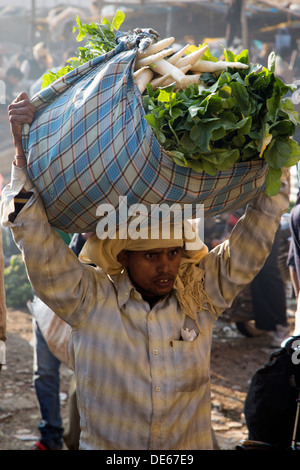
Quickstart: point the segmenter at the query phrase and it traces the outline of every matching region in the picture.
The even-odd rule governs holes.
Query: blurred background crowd
[[[125,12],[125,21],[122,26],[123,30],[128,31],[138,27],[150,27],[158,31],[161,37],[174,36],[178,45],[209,43],[212,54],[221,56],[223,52],[222,45],[236,52],[245,48],[249,50],[251,61],[266,65],[269,53],[274,50],[277,55],[277,73],[288,84],[299,78],[300,64],[299,48],[300,40],[300,0],[293,3],[282,0],[192,0],[185,1],[171,0],[90,0],[83,2],[76,0],[12,0],[8,1],[0,0],[0,78],[6,85],[0,91],[0,99],[2,104],[8,103],[21,88],[30,91],[30,86],[48,69],[62,65],[69,56],[77,50],[76,34],[71,33],[78,14],[82,22],[100,22],[102,16],[111,19],[118,8]]]

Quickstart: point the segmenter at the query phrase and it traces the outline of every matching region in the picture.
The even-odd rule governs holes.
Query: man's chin
[[[160,283],[155,282],[150,286],[147,287],[149,288],[142,288],[142,287],[135,284],[137,291],[141,294],[143,298],[148,300],[149,301],[154,301],[154,302],[168,295],[172,292],[174,286],[174,282],[166,283],[163,285]]]
[[[171,293],[173,289],[174,283],[175,282],[171,282],[163,284],[159,285],[158,283],[155,283],[155,285],[153,288],[153,292],[154,296],[165,296]]]

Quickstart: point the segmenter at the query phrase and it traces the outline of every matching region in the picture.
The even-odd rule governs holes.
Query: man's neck
[[[151,309],[153,308],[155,304],[159,302],[159,301],[165,297],[166,296],[151,297],[144,295],[141,292],[141,295],[144,301],[145,301],[150,305]]]

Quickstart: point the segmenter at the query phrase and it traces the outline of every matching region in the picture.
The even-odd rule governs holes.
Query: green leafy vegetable
[[[235,162],[264,159],[269,167],[266,183],[266,193],[274,196],[280,189],[281,168],[295,165],[300,159],[300,149],[296,141],[292,139],[296,126],[300,127],[300,115],[294,109],[293,103],[285,95],[294,88],[284,84],[274,73],[274,53],[269,60],[270,68],[250,64],[247,51],[242,51],[238,56],[226,49],[224,55],[226,62],[242,61],[250,66],[246,69],[229,68],[221,73],[203,73],[200,78],[207,87],[199,92],[198,85],[190,85],[184,90],[175,90],[175,84],[164,89],[154,91],[149,83],[147,91],[143,96],[143,103],[146,113],[145,118],[149,125],[153,128],[159,142],[172,157],[177,164],[189,167],[199,172],[203,171],[214,176],[218,170],[229,169]],[[208,53],[204,60],[212,60],[212,56]]]
[[[73,31],[74,32],[78,31],[76,40],[79,42],[86,38],[86,43],[84,47],[78,47],[77,57],[70,57],[67,61],[68,65],[61,68],[57,72],[50,71],[43,76],[42,87],[43,88],[49,85],[54,81],[70,71],[94,58],[104,54],[114,49],[117,45],[114,31],[117,31],[120,27],[124,20],[125,16],[122,11],[118,10],[111,23],[107,18],[103,18],[101,24],[96,23],[82,24],[78,14],[76,20],[77,26],[74,26]]]

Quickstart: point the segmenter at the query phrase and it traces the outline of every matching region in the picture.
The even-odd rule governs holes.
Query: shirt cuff
[[[5,363],[6,365],[6,349],[5,342],[0,340],[0,364],[4,365]]]
[[[20,191],[23,187],[26,191],[31,191],[34,187],[34,186],[30,179],[28,175],[27,168],[26,166],[22,167],[19,167],[12,163],[11,176],[11,181],[12,187],[15,187],[17,191],[17,195]]]
[[[23,189],[28,192],[30,191],[35,192],[35,188],[28,175],[26,167],[21,168],[16,166],[15,164],[12,164],[11,175],[11,180],[9,184],[3,188],[2,194],[1,205],[1,224],[6,227],[10,227],[13,225],[10,219],[10,214],[13,214],[15,212],[15,208],[14,199],[20,192]]]

